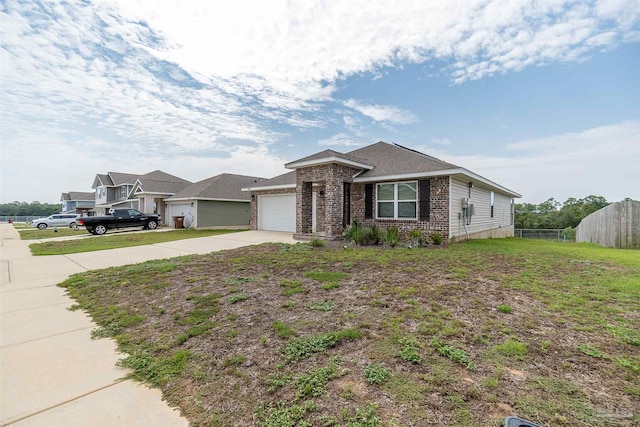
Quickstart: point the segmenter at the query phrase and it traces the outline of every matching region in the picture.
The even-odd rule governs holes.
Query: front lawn
[[[181,229],[170,231],[162,232],[124,233],[112,235],[100,236],[95,236],[85,239],[43,242],[29,245],[33,255],[56,255],[95,251],[152,244],[160,243],[178,240],[212,236],[236,232],[245,230],[203,230]],[[85,234],[88,231],[83,230]]]
[[[166,400],[179,408],[194,426],[503,426],[505,416],[516,415],[545,426],[628,426],[640,423],[640,251],[615,250],[588,245],[553,243],[519,239],[494,239],[455,244],[443,249],[315,248],[305,245],[263,245],[222,252],[157,261],[78,274],[61,284],[96,321],[95,337],[113,337],[128,356],[121,364],[134,370],[130,376],[161,389]]]
[[[78,230],[68,227],[57,227],[57,231],[54,231],[54,227],[49,227],[44,230],[34,228],[29,225],[25,227],[18,227],[14,225],[19,233],[22,240],[29,240],[46,239],[58,237],[89,235],[87,231],[84,227]]]

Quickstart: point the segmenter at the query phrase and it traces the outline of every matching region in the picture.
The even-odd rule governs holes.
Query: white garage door
[[[274,231],[284,231],[295,232],[296,226],[296,198],[295,194],[285,194],[281,195],[266,195],[258,196],[258,229]]]
[[[193,221],[193,214],[192,212],[193,208],[190,203],[185,204],[169,204],[168,207],[169,216],[168,217],[168,223],[171,227],[175,227],[174,226],[173,216],[184,216],[184,227],[190,227]]]

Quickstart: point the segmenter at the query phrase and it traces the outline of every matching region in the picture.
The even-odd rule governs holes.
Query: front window
[[[377,184],[377,217],[382,219],[386,218],[393,219],[417,219],[417,182],[400,182],[396,183]]]

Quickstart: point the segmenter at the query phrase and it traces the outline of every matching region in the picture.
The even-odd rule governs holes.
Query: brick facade
[[[365,183],[352,183],[354,177],[360,170],[355,168],[338,164],[327,164],[296,169],[296,188],[273,190],[255,191],[251,200],[251,213],[250,224],[252,229],[258,229],[258,195],[296,193],[296,237],[303,237],[312,235],[312,193],[316,193],[316,233],[327,238],[340,238],[344,230],[343,224],[344,182],[351,183],[350,219],[359,221],[363,227],[377,226],[383,231],[393,226],[397,227],[401,238],[406,239],[411,230],[418,229],[426,236],[438,231],[447,241],[449,234],[449,189],[450,181],[448,176],[430,178],[430,208],[429,221],[413,220],[375,219],[376,186],[373,185],[373,218],[365,219]],[[421,207],[418,205],[418,218]]]
[[[256,191],[252,191],[252,197],[250,203],[250,229],[254,230],[258,229],[258,195],[273,195],[282,194],[295,193],[296,189],[294,188],[289,188],[287,189],[268,190]]]
[[[373,185],[373,214],[374,218],[365,219],[365,184],[361,183],[355,183],[352,187],[352,219],[358,220],[363,227],[370,227],[374,225],[378,226],[383,231],[393,226],[397,227],[401,238],[406,239],[411,230],[418,229],[426,236],[438,231],[447,241],[449,234],[449,176],[443,177],[434,177],[430,178],[430,210],[429,221],[406,219],[399,220],[393,219],[375,219],[376,209],[375,203],[376,197],[376,185]],[[420,212],[420,206],[418,206],[418,217]]]
[[[343,224],[344,182],[351,182],[360,169],[333,163],[303,168],[296,169],[296,235],[303,235],[312,233],[312,183],[320,183],[324,184],[323,222],[323,228],[318,224],[317,231],[329,238],[340,237],[344,231]],[[316,212],[319,219],[321,212]],[[322,203],[318,199],[318,206]]]

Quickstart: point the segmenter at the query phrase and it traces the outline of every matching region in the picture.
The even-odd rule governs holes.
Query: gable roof
[[[149,193],[154,193],[173,194],[183,189],[192,183],[189,181],[175,176],[159,170],[157,170],[140,176],[136,181],[136,188],[134,189],[134,193],[142,192]]]
[[[301,167],[305,167],[331,163],[338,163],[358,167],[364,169],[370,169],[373,167],[364,160],[350,153],[342,153],[329,149],[323,151],[303,158],[286,164],[285,167],[289,169],[295,169]]]
[[[511,197],[521,197],[521,195],[462,167],[449,163],[428,155],[400,145],[381,141],[352,151],[345,154],[332,150],[326,150],[286,164],[285,167],[292,169],[314,166],[329,163],[342,163],[361,169],[361,172],[354,176],[353,182],[373,182],[399,180],[416,179],[439,176],[451,176],[464,180],[481,183]],[[295,171],[271,179],[264,182],[260,185],[245,189],[247,191],[290,188],[296,187],[296,180]]]
[[[126,184],[133,185],[139,177],[141,175],[134,174],[114,172],[107,172],[112,181],[114,186],[115,185],[117,186]]]
[[[65,192],[61,193],[60,201],[95,201],[95,192],[83,192],[71,191],[69,192]]]
[[[458,166],[445,162],[436,158],[396,144],[391,144],[381,141],[374,144],[352,151],[347,154],[360,157],[375,166],[371,169],[359,174],[359,178],[374,177],[419,173],[434,172],[460,168]]]
[[[169,201],[174,200],[196,199],[225,200],[250,201],[250,194],[242,191],[242,188],[257,184],[266,180],[258,177],[224,173],[219,175],[194,183],[184,188],[165,200]]]

